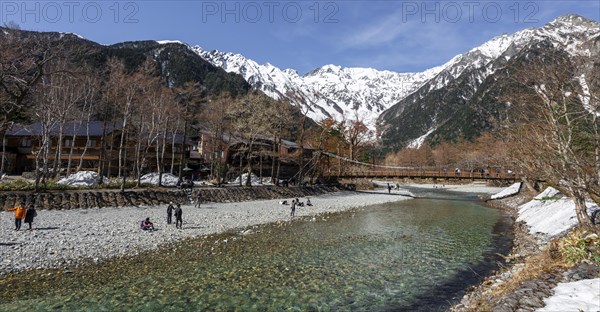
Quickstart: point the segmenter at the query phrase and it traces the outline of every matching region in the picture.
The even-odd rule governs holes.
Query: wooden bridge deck
[[[498,173],[493,172],[489,174],[477,172],[464,172],[458,173],[450,172],[446,173],[441,171],[406,170],[399,170],[393,171],[387,170],[385,171],[360,171],[346,172],[339,174],[334,173],[326,174],[325,176],[350,179],[353,178],[364,178],[387,179],[425,179],[454,180],[491,180],[516,181],[520,179],[516,174]]]

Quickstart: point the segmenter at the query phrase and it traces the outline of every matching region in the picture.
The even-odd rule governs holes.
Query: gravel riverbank
[[[154,206],[60,210],[39,210],[34,222],[33,230],[28,230],[25,223],[20,231],[15,231],[13,213],[5,212],[0,213],[0,274],[31,269],[60,268],[75,265],[83,261],[99,262],[112,257],[134,255],[142,251],[156,249],[163,245],[209,234],[214,234],[255,225],[291,220],[289,205],[281,205],[278,199],[230,203],[207,203],[198,208],[191,205],[183,205],[183,229],[176,229],[174,224],[166,224],[166,205]],[[410,199],[397,193],[388,195],[386,190],[377,190],[366,193],[344,191],[335,193],[330,193],[310,198],[313,206],[297,207],[296,218],[308,217],[389,202]],[[149,232],[140,230],[140,222],[147,217],[153,222],[157,231]],[[304,203],[307,198],[299,198]]]

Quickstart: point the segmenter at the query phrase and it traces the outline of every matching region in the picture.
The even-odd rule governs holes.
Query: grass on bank
[[[494,288],[488,297],[483,298],[471,305],[469,311],[490,311],[493,307],[494,302],[519,288],[524,282],[539,278],[545,273],[562,272],[581,263],[588,263],[600,266],[600,239],[598,231],[590,231],[579,227],[571,230],[565,237],[553,240],[549,244],[541,253],[530,257],[525,260],[523,269],[513,275],[510,279]]]

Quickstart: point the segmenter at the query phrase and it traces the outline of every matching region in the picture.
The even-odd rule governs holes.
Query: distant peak
[[[321,69],[328,71],[339,71],[343,68],[341,66],[332,64],[328,64],[321,67]]]
[[[187,44],[181,41],[177,40],[156,40],[157,43],[162,45],[169,44],[179,44],[188,46]]]
[[[76,33],[70,32],[60,32],[61,36],[62,35],[74,36],[80,39],[88,40],[86,38]]]
[[[329,64],[317,68],[307,73],[306,76],[315,76],[319,74],[329,73],[334,74],[335,74],[339,73],[342,69],[342,67],[338,65]]]
[[[598,22],[599,21],[592,20],[576,14],[563,14],[565,15],[561,15],[551,22],[548,24],[554,25],[558,24],[567,25],[577,26],[581,25],[592,26],[600,26]]]
[[[295,76],[299,76],[298,72],[297,71],[297,70],[289,68],[286,69],[282,71],[288,75]]]

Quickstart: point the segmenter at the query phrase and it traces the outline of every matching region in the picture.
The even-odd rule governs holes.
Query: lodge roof
[[[240,136],[227,133],[222,133],[222,140],[231,144],[237,144],[239,143],[246,144],[249,142]],[[297,149],[301,146],[297,143],[289,140],[281,139],[281,145],[289,149]],[[257,142],[253,143],[256,144],[260,141],[267,142],[272,145],[275,140],[274,137],[263,135],[257,135]],[[213,133],[207,130],[199,130],[199,132],[205,134],[209,136],[213,136]],[[305,150],[313,148],[310,145],[305,143],[304,148]]]
[[[88,122],[84,121],[74,121],[65,123],[63,127],[63,136],[86,136],[88,135],[93,137],[102,136],[104,133],[104,121],[92,121]],[[26,137],[31,136],[41,136],[43,132],[43,126],[41,122],[37,122],[27,125],[19,124],[15,124],[6,131],[6,136]],[[117,129],[121,129],[121,126],[115,123],[106,125],[106,135]],[[57,135],[59,131],[59,127],[55,122],[49,129],[51,135]]]

